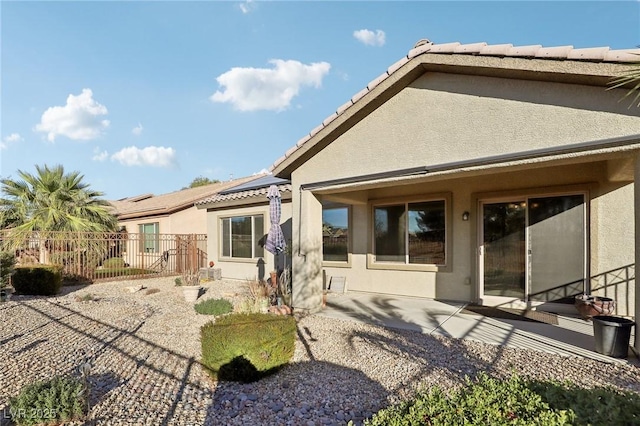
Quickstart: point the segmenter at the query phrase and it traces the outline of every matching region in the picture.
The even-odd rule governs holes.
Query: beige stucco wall
[[[253,215],[262,214],[264,218],[264,234],[268,233],[270,224],[268,203],[263,205],[235,208],[206,212],[208,233],[207,248],[209,259],[215,262],[215,268],[221,268],[223,278],[243,280],[250,279],[265,279],[269,277],[269,272],[274,269],[274,256],[264,249],[264,257],[253,259],[234,259],[222,257],[220,236],[221,226],[221,219],[227,217]],[[285,201],[282,205],[281,218],[280,222],[286,239],[290,240],[291,218],[291,203]],[[280,263],[284,257],[280,256]]]
[[[313,310],[318,309],[323,282],[321,254],[321,201],[332,197],[299,190],[301,185],[326,180],[449,162],[636,134],[640,134],[640,110],[629,110],[626,104],[618,102],[624,91],[607,91],[599,87],[431,73],[420,78],[362,120],[292,173],[293,210],[300,213],[300,225],[293,223],[294,252],[300,248],[300,256],[294,255],[294,307]],[[505,193],[550,193],[565,188],[590,190],[592,228],[590,242],[592,276],[633,263],[634,237],[627,227],[633,217],[632,186],[629,182],[610,182],[604,157],[580,164],[540,165],[464,178],[442,179],[407,185],[400,183],[395,186],[340,195],[354,200],[351,238],[353,249],[350,266],[345,268],[325,267],[326,275],[346,276],[348,289],[354,290],[468,301],[476,298],[477,199],[488,194]],[[367,266],[367,255],[370,251],[371,200],[442,192],[451,193],[451,266],[446,272],[409,271],[372,269]],[[460,220],[464,211],[471,211],[471,221]]]

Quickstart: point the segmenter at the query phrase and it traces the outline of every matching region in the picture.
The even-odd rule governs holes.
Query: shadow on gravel
[[[8,398],[17,394],[19,390],[15,385],[16,381],[23,385],[48,378],[54,375],[79,376],[78,367],[86,361],[93,365],[89,378],[91,386],[90,403],[92,409],[84,424],[149,424],[164,425],[182,423],[201,424],[196,415],[204,416],[204,408],[184,412],[183,398],[188,390],[188,399],[201,401],[204,405],[211,396],[209,384],[194,378],[193,367],[200,363],[195,360],[158,345],[136,335],[148,317],[122,319],[125,326],[116,326],[87,316],[69,307],[49,301],[44,306],[41,302],[24,301],[17,306],[40,315],[41,324],[29,330],[6,337],[0,350],[0,359],[10,355],[13,359],[7,369],[3,369],[3,385],[0,389],[0,416],[7,411]],[[48,341],[51,347],[41,354],[34,355],[30,352]],[[43,368],[23,367],[33,365],[32,356],[42,357]]]
[[[345,424],[351,419],[356,424],[361,424],[363,420],[387,405],[388,391],[377,382],[369,378],[362,371],[327,362],[313,360],[288,365],[276,374],[253,383],[245,384],[234,382],[220,382],[217,386],[205,419],[205,425],[228,424],[229,420],[236,424],[248,425],[259,424],[337,424]]]

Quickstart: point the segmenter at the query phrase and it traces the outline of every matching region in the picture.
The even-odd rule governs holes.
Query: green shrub
[[[30,265],[26,266],[20,266],[16,267],[12,280],[16,292],[20,294],[35,295],[54,295],[60,292],[62,284],[62,267],[58,265]]]
[[[622,391],[609,387],[598,387],[590,389],[581,388],[569,382],[561,383],[553,381],[545,382],[531,382],[529,387],[546,401],[552,409],[561,409],[573,411],[576,417],[574,421],[575,425],[640,425],[640,394],[627,391]]]
[[[252,314],[232,314],[218,318],[215,323],[210,322],[201,327],[202,363],[214,379],[245,382],[252,382],[275,372],[290,361],[294,353],[295,345],[296,322],[293,317],[254,313]]]
[[[507,380],[492,379],[482,372],[474,381],[466,378],[466,386],[447,395],[438,386],[429,391],[420,391],[410,400],[382,410],[364,423],[368,425],[449,425],[458,424],[525,425],[541,424],[546,425],[572,425],[576,414],[570,410],[552,409],[548,403],[543,401],[542,397],[531,389],[528,382],[516,375]]]
[[[123,258],[117,257],[113,257],[104,261],[102,266],[105,268],[125,268],[127,265]]]
[[[120,268],[108,268],[98,269],[94,271],[94,276],[96,279],[117,277],[121,276],[140,275],[157,274],[157,271],[139,268],[124,267]]]
[[[57,424],[83,416],[85,409],[85,388],[80,380],[72,378],[64,378],[58,376],[47,381],[37,382],[23,387],[17,397],[10,398],[9,405],[9,412],[13,421],[18,425]]]
[[[195,305],[194,306],[197,313],[208,315],[212,315],[217,316],[229,313],[233,310],[233,306],[231,302],[225,299],[222,298],[218,299],[213,299],[203,300]]]
[[[174,279],[175,286],[182,286],[183,282],[182,284],[182,279],[179,277],[178,277]]]
[[[14,273],[15,263],[15,257],[13,253],[9,252],[0,252],[0,289],[9,285],[10,277]]]

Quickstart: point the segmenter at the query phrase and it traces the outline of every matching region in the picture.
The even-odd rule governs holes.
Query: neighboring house
[[[223,277],[242,280],[249,279],[265,280],[272,270],[282,270],[289,258],[283,253],[276,258],[264,248],[265,238],[270,229],[269,200],[267,196],[270,185],[276,185],[281,195],[281,218],[280,222],[286,241],[291,241],[291,186],[289,181],[267,175],[251,181],[229,188],[196,203],[196,207],[204,214],[206,210],[208,232],[207,249],[209,258],[220,268]]]
[[[159,195],[147,194],[126,198],[110,202],[113,207],[113,211],[123,232],[130,234],[136,234],[137,238],[129,239],[129,246],[136,245],[126,250],[128,254],[125,259],[128,263],[139,267],[160,264],[162,255],[169,251],[176,258],[175,252],[178,250],[175,235],[207,234],[207,220],[205,212],[196,208],[194,204],[199,201],[215,195],[231,187],[257,179],[265,175],[257,175],[213,184],[190,188]],[[204,252],[204,240],[199,250]],[[146,253],[141,258],[140,253]]]
[[[536,306],[563,310],[581,292],[611,296],[617,301],[617,314],[638,317],[639,298],[635,276],[636,250],[640,225],[640,189],[634,189],[634,174],[640,173],[640,109],[623,100],[626,89],[606,90],[611,78],[628,69],[628,62],[637,61],[640,49],[622,50],[553,47],[474,44],[433,44],[424,40],[298,142],[273,167],[274,175],[292,181],[293,307],[313,311],[321,307],[323,278],[344,277],[349,290],[517,307]]]

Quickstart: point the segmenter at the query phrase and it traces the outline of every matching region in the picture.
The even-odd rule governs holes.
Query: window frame
[[[147,222],[138,224],[138,228],[140,236],[140,243],[139,252],[145,254],[155,254],[160,253],[160,235],[159,222]],[[154,233],[148,233],[143,230],[148,226],[154,226]],[[147,250],[147,242],[153,243],[153,247],[151,251]],[[147,237],[149,236],[153,236],[153,239]]]
[[[266,236],[265,227],[265,215],[262,211],[253,213],[219,216],[219,250],[220,258],[226,261],[243,262],[255,262],[257,259],[265,258],[264,247],[261,247],[262,251],[262,254],[256,256],[257,246],[259,241]],[[246,218],[251,217],[251,257],[241,257],[233,256],[233,228],[232,224],[234,218]],[[224,250],[224,225],[227,220],[229,224],[229,255],[225,255]],[[259,235],[256,234],[256,217],[260,217],[262,220],[262,233]]]
[[[322,214],[324,210],[347,209],[347,227],[348,231],[347,252],[347,260],[343,261],[329,260],[324,260],[324,236],[321,251],[322,259],[322,266],[327,267],[350,268],[352,265],[352,245],[353,241],[352,230],[352,206],[345,204],[329,204],[322,206]]]
[[[451,272],[453,263],[452,254],[452,230],[453,226],[452,209],[452,196],[450,192],[404,197],[399,197],[386,199],[370,200],[369,205],[369,216],[370,222],[368,229],[370,234],[367,261],[367,269],[394,270],[438,272]],[[377,261],[375,251],[375,210],[379,207],[398,205],[404,205],[405,213],[408,221],[409,204],[435,201],[444,201],[445,230],[444,253],[445,259],[443,264],[430,264],[408,263],[409,255],[408,249],[405,255],[405,260],[403,263],[390,261]],[[405,245],[408,245],[409,228],[405,225]]]

